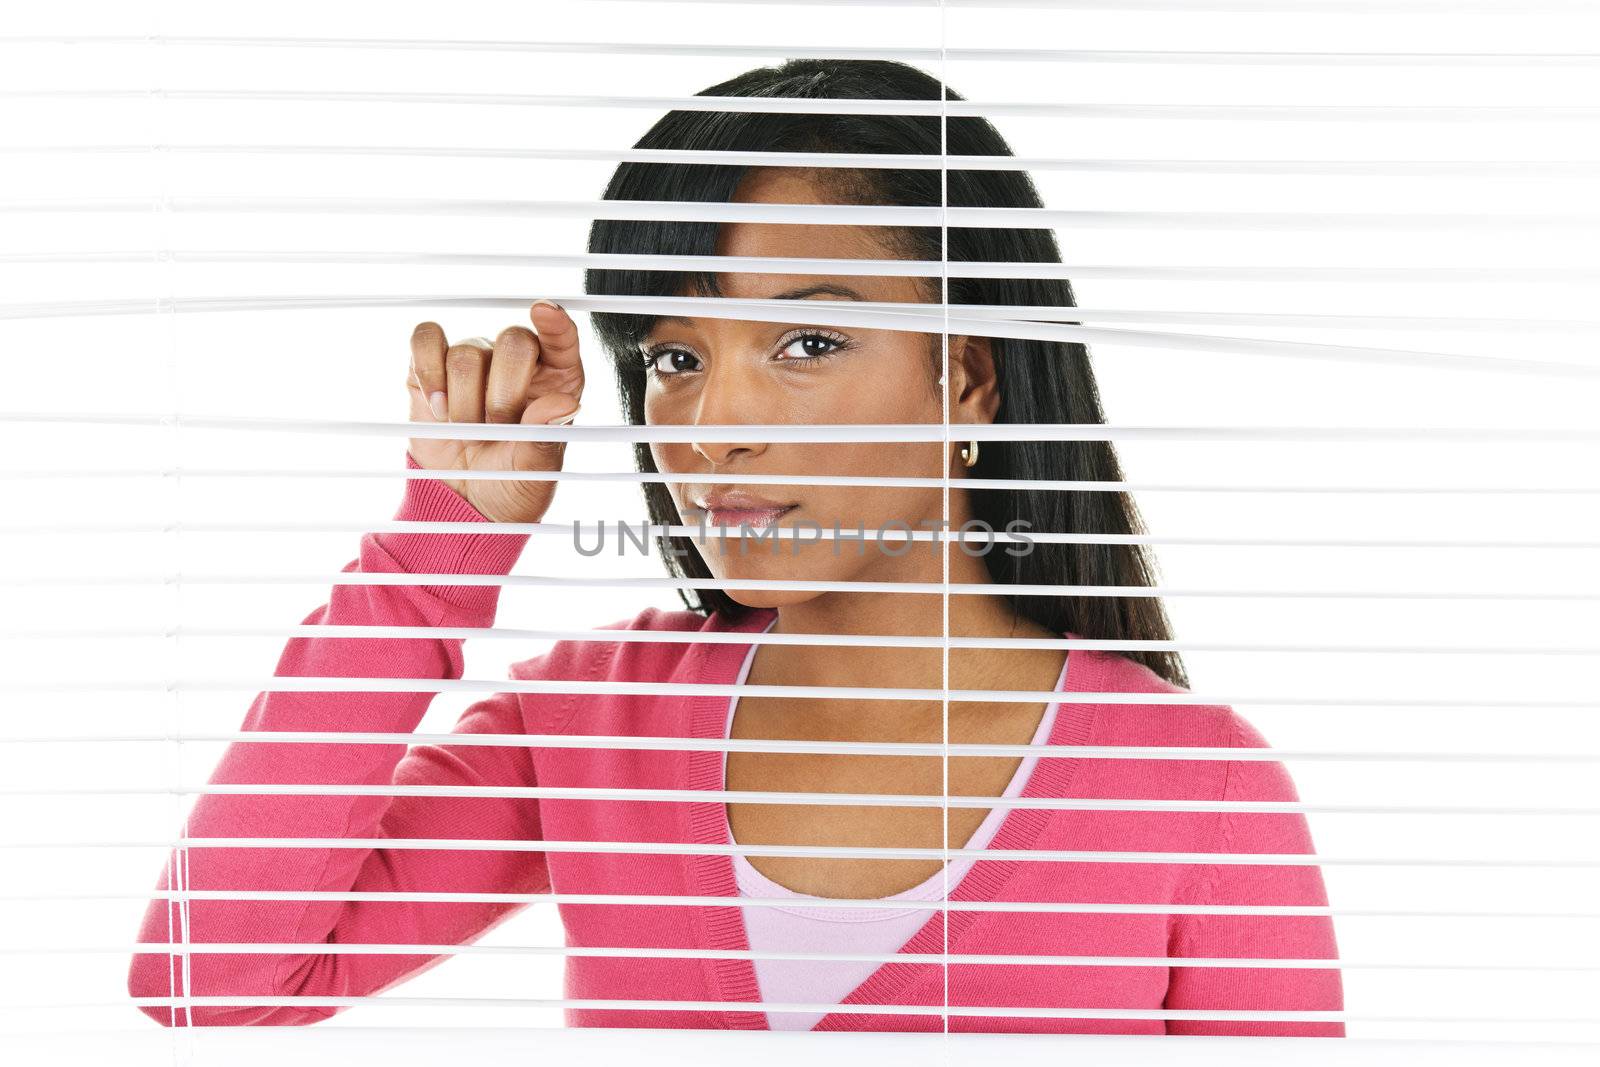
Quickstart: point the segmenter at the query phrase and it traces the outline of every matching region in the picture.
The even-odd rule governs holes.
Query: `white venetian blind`
[[[396,1063],[565,1057],[987,1058],[1118,1063],[1253,1059],[1592,1062],[1600,1036],[1600,806],[1595,692],[1600,584],[1599,254],[1600,11],[1577,0],[979,0],[777,3],[644,2],[220,5],[63,3],[11,11],[0,26],[0,304],[9,397],[0,400],[4,602],[0,1032],[31,1059],[200,1063],[384,1055]],[[372,679],[273,680],[275,659],[371,532],[429,529],[390,520],[403,488],[410,329],[434,319],[456,340],[524,322],[533,298],[557,299],[579,319],[589,380],[578,420],[566,428],[452,427],[453,436],[569,441],[555,503],[504,585],[495,628],[468,634],[463,677],[394,682],[435,696],[414,740],[439,742],[471,702],[507,690],[509,665],[639,612],[683,607],[658,555],[576,552],[572,527],[644,516],[631,442],[703,440],[706,428],[629,426],[586,314],[618,310],[793,322],[786,306],[586,295],[584,269],[620,265],[585,251],[595,217],[739,222],[754,215],[730,205],[603,202],[601,190],[644,132],[670,109],[783,110],[783,99],[698,101],[694,94],[743,70],[793,57],[901,60],[942,79],[962,101],[848,102],[858,112],[987,117],[1014,149],[1014,159],[896,158],[902,167],[1027,169],[1046,208],[784,208],[766,221],[1052,228],[1077,308],[806,306],[808,324],[1086,342],[1106,411],[1105,425],[716,426],[718,441],[1111,440],[1120,456],[1196,702],[1229,705],[1261,730],[1296,782],[1338,931],[1346,1039],[563,1031],[565,943],[555,894],[543,894],[473,944],[428,946],[450,959],[307,1030],[158,1027],[129,998],[126,967],[161,864],[207,844],[184,838],[185,817],[260,691],[372,691]],[[819,251],[791,264],[716,263],[720,270],[887,274],[904,268]],[[166,947],[179,967],[204,940],[178,924]],[[932,263],[925,273],[956,279],[972,264]],[[1038,264],[982,267],[1023,277]]]

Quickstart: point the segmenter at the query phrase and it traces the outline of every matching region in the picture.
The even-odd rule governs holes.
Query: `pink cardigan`
[[[944,951],[946,913],[951,954],[1025,954],[1106,958],[1238,957],[1330,960],[1328,968],[1266,968],[1101,962],[1078,964],[950,963],[949,1002],[958,1007],[1068,1010],[1066,1015],[950,1014],[950,1031],[1344,1036],[1344,1023],[1315,1016],[1343,1009],[1334,930],[1329,916],[1164,913],[1162,905],[1327,906],[1318,865],[996,859],[978,861],[952,894],[953,901],[1095,904],[1087,911],[956,911],[935,913],[901,951],[917,955]],[[731,858],[722,853],[190,847],[189,890],[627,894],[730,897],[730,907],[558,903],[568,945],[748,950]],[[192,837],[629,841],[728,845],[722,802],[209,794],[198,797],[187,826]],[[722,752],[591,748],[238,742],[223,755],[209,782],[720,789]],[[750,959],[574,957],[565,962],[569,1026],[766,1029],[760,998]],[[192,942],[468,944],[528,905],[515,902],[190,900]],[[1296,813],[1012,809],[987,847],[1113,853],[1313,853],[1306,820]],[[307,1024],[348,1009],[336,1006],[251,1004],[251,998],[360,996],[379,993],[451,958],[444,955],[192,954],[192,995],[240,1001],[191,1008],[196,1025]],[[728,697],[530,693],[493,693],[464,710],[456,732],[723,737]],[[1296,801],[1292,780],[1277,761],[1041,758],[1023,797],[1228,801]],[[750,645],[564,641],[512,667],[513,678],[664,683],[732,683]],[[1048,740],[1058,746],[1264,746],[1265,738],[1227,706],[1063,703]],[[498,586],[336,585],[305,624],[490,627],[500,598]],[[291,638],[280,656],[277,676],[460,678],[461,639]],[[243,731],[414,732],[433,693],[267,692],[254,697]],[[346,572],[509,573],[527,534],[366,534]],[[133,955],[127,983],[141,1010],[163,1024],[183,1023],[163,1000],[184,992],[179,957],[168,956],[169,902],[151,900],[138,939],[157,948]],[[888,963],[851,992],[842,1005],[939,1006],[947,978],[940,964]],[[1114,653],[1072,649],[1064,692],[1181,692],[1142,665]],[[398,520],[482,521],[465,499],[434,479],[407,479]],[[758,610],[742,621],[648,608],[615,629],[760,632],[772,613]],[[946,1024],[935,1014],[831,1012],[814,1029],[940,1031]],[[1209,1012],[1313,1012],[1312,1019],[1214,1020]],[[685,1009],[608,1006],[633,999],[704,1003]]]

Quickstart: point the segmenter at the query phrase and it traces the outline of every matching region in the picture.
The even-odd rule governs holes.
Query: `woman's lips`
[[[760,529],[770,525],[786,514],[795,509],[798,505],[760,509],[738,508],[708,508],[705,514],[709,526],[724,526],[736,528],[746,524],[753,529]]]

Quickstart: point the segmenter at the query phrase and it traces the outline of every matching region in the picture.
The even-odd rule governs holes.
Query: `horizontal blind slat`
[[[633,906],[728,907],[729,897],[691,895],[443,892],[183,890],[166,889],[135,893],[0,893],[0,900],[14,901],[101,900],[173,900],[449,903],[487,903],[527,905],[594,904]],[[1008,901],[967,901],[942,899],[928,902],[925,910],[940,912],[976,912],[1062,914],[1211,915],[1293,917],[1352,916],[1382,918],[1461,919],[1540,919],[1560,921],[1600,919],[1600,912],[1499,910],[1352,908],[1335,906],[1180,904]],[[749,897],[738,900],[739,908],[791,907],[808,909],[903,910],[905,902],[885,899]]]
[[[590,641],[607,643],[767,645],[853,647],[1016,649],[1075,649],[1118,652],[1187,651],[1309,654],[1578,655],[1600,655],[1600,645],[1407,645],[1393,642],[1367,645],[1230,643],[1143,639],[969,637],[954,634],[931,636],[808,633],[738,632],[707,630],[601,629],[537,629],[505,627],[314,624],[278,627],[174,626],[102,628],[0,628],[0,637],[74,640],[137,637],[311,637],[321,639],[380,637],[410,639],[484,639]]]
[[[530,799],[633,803],[638,802],[687,803],[721,802],[770,806],[847,806],[1066,811],[1110,811],[1156,813],[1228,813],[1554,817],[1561,816],[1600,816],[1600,806],[1428,805],[1370,805],[1267,801],[1179,800],[1126,800],[1106,798],[1073,798],[810,792],[785,793],[750,790],[684,790],[651,788],[446,786],[360,785],[332,784],[292,785],[265,783],[194,786],[166,786],[0,787],[0,797],[65,796],[349,796]]]
[[[651,442],[696,443],[713,434],[718,442],[946,442],[943,423],[804,423],[553,425],[540,426],[479,423],[435,423],[291,418],[198,413],[78,412],[0,411],[0,424],[109,425],[296,433],[324,433],[471,440]],[[961,423],[955,439],[989,441],[1264,441],[1486,444],[1600,442],[1600,428],[1558,426],[1484,426],[1130,425],[1110,423]]]
[[[0,682],[0,692],[137,692],[142,691],[322,693],[345,692],[413,694],[455,692],[640,695],[679,698],[695,696],[745,696],[801,699],[906,700],[999,703],[1103,704],[1145,706],[1259,706],[1337,708],[1368,707],[1396,708],[1561,709],[1593,709],[1595,700],[1488,700],[1448,697],[1430,699],[1350,696],[1318,697],[1270,695],[1132,691],[1085,692],[845,686],[593,681],[574,679],[494,679],[324,676],[320,677],[279,675],[263,678],[194,679],[169,677],[163,681],[133,679]]]
[[[1219,158],[1161,159],[957,155],[945,156],[833,152],[809,154],[804,161],[805,167],[942,170],[1062,170],[1088,172],[1127,172],[1169,174],[1239,174],[1296,176],[1495,176],[1588,175],[1600,170],[1600,161],[1578,158],[1445,159],[1417,158],[1352,159]],[[416,144],[406,145],[128,142],[116,144],[38,144],[0,145],[0,154],[58,155],[147,153],[217,155],[389,155],[425,157],[716,164],[744,166],[796,166],[795,154],[706,150],[502,147]],[[947,265],[953,271],[964,267],[958,260]]]
[[[1587,764],[1600,762],[1600,753],[1573,751],[1558,752],[1498,751],[1310,750],[1267,746],[1227,748],[1164,746],[1060,745],[1044,742],[1034,745],[884,742],[799,741],[764,739],[723,739],[570,733],[566,734],[394,733],[303,731],[253,731],[218,733],[178,731],[168,734],[132,735],[28,735],[0,737],[5,743],[78,744],[165,743],[407,744],[423,744],[480,747],[539,747],[660,751],[699,751],[926,756],[973,757],[1030,756],[1096,759],[1275,762],[1279,761],[1469,763],[1523,762]]]
[[[932,582],[890,582],[757,579],[556,577],[543,575],[375,572],[345,572],[333,575],[194,574],[175,572],[163,575],[79,575],[0,579],[0,588],[143,585],[161,585],[176,588],[186,585],[435,585],[631,589],[753,589],[779,591],[876,592],[941,596],[946,586]],[[956,583],[948,586],[951,596],[1009,593],[1020,596],[1137,597],[1370,600],[1457,601],[1461,600],[1583,602],[1600,599],[1600,593],[1585,590],[1399,589],[1263,589],[1235,588],[1189,589],[1161,586],[1085,586],[1009,583]]]
[[[590,110],[605,109],[676,110],[706,112],[839,115],[1004,118],[1062,118],[1084,120],[1234,121],[1238,122],[1510,122],[1553,121],[1586,123],[1600,121],[1600,107],[1564,105],[1401,105],[1237,104],[1068,104],[1030,101],[906,100],[789,97],[642,96],[501,93],[230,89],[127,88],[123,89],[0,89],[0,101],[64,101],[141,100],[267,102],[318,104],[493,106]]]
[[[0,841],[0,850],[225,849],[388,849],[438,851],[554,852],[623,855],[733,855],[799,858],[927,860],[965,859],[1022,861],[1031,863],[1209,865],[1404,868],[1408,867],[1600,870],[1600,858],[1510,857],[1335,856],[1315,853],[1176,852],[1003,849],[782,846],[749,844],[721,845],[698,843],[525,839],[307,838],[231,838],[186,836],[178,838],[135,841]]]
[[[343,470],[323,468],[209,468],[184,466],[136,469],[89,468],[17,469],[0,470],[0,482],[11,480],[186,478],[383,479],[445,479],[465,481],[542,481],[609,482],[633,484],[666,483],[678,480],[675,476],[652,472],[576,470],[542,471],[453,470],[448,473],[430,468]],[[1486,495],[1558,496],[1600,494],[1600,485],[1321,485],[1309,482],[1298,484],[1164,484],[1124,481],[966,477],[960,487],[967,490],[1023,490],[1161,493],[1165,492],[1267,494]],[[946,482],[940,478],[775,473],[758,475],[718,472],[717,481],[723,484],[780,484],[898,488],[940,487]]]
[[[158,34],[143,35],[44,34],[0,36],[0,47],[24,45],[163,46],[218,48],[296,48],[319,49],[525,52],[547,54],[816,58],[895,60],[908,63],[994,61],[1094,63],[1219,64],[1314,66],[1374,65],[1465,66],[1513,64],[1584,65],[1600,63],[1600,53],[1549,51],[1258,51],[1142,49],[1059,49],[1008,47],[907,47],[827,45],[813,46],[778,41],[741,44],[607,40],[576,41],[290,36],[204,36]]]

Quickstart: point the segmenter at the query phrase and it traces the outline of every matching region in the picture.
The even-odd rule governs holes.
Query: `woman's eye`
[[[799,360],[808,360],[822,358],[833,354],[834,350],[844,347],[844,342],[831,336],[817,333],[809,333],[796,336],[787,343],[781,351],[787,353],[796,349],[800,350],[787,358]]]
[[[644,362],[647,369],[663,375],[675,374],[687,370],[697,369],[698,359],[691,352],[681,349],[661,349],[646,354]]]
[[[794,335],[780,346],[780,361],[799,363],[814,363],[854,346],[848,339],[814,331]],[[695,372],[703,369],[700,359],[690,350],[665,345],[643,353],[643,360],[646,370],[660,376],[674,375],[685,372]]]

